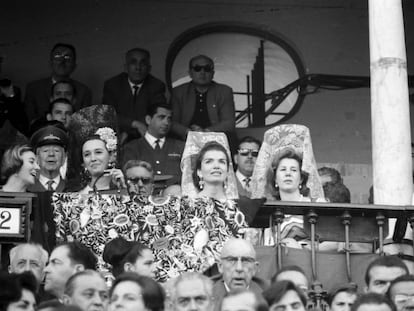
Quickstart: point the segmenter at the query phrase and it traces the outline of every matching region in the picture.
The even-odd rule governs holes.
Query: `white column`
[[[401,0],[369,0],[370,65],[371,69],[371,107],[372,129],[373,167],[374,197],[375,204],[411,205],[413,182],[412,171],[410,118],[409,107],[406,54],[404,34],[403,16]]]

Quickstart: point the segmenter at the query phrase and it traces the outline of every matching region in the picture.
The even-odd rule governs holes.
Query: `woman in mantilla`
[[[273,127],[264,133],[264,140],[259,153],[252,178],[252,198],[265,198],[268,200],[274,200],[300,202],[325,202],[323,190],[317,170],[316,162],[314,157],[309,129],[303,125],[289,124]],[[295,240],[300,240],[307,237],[303,230],[303,216],[286,215],[282,226],[282,238],[292,238]]]

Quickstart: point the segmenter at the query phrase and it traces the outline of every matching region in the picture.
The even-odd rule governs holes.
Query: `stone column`
[[[410,121],[406,55],[404,32],[403,16],[401,0],[369,0],[370,63],[371,77],[371,106],[372,128],[373,170],[374,196],[375,204],[382,204],[405,205],[411,204],[413,183],[412,171]]]

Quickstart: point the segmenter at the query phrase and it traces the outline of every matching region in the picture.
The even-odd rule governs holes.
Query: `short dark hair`
[[[288,265],[290,266],[285,266],[280,269],[272,276],[271,281],[272,284],[276,282],[280,274],[290,271],[294,271],[298,272],[302,274],[307,278],[305,271],[300,267],[296,265]]]
[[[332,180],[331,181],[331,182],[336,183],[343,183],[343,179],[339,171],[331,167],[322,167],[318,169],[318,173],[320,176],[325,175],[330,176]]]
[[[50,54],[50,58],[52,58],[55,51],[57,49],[61,47],[67,48],[70,49],[73,54],[74,58],[75,61],[77,56],[76,53],[76,48],[71,44],[59,42],[55,44],[51,50]]]
[[[405,274],[409,274],[409,271],[406,265],[403,261],[403,260],[398,257],[394,255],[390,256],[382,256],[377,258],[370,263],[367,268],[365,274],[365,282],[368,286],[370,282],[370,270],[375,267],[379,266],[390,267],[398,267],[402,269],[407,273]]]
[[[302,168],[302,158],[297,153],[290,149],[288,149],[272,164],[274,169],[273,170],[273,177],[272,181],[276,180],[276,173],[278,166],[279,168],[280,162],[284,159],[293,159],[297,161],[299,165],[300,172],[301,178],[300,189],[300,193],[304,196],[308,196],[309,192],[309,189],[306,184],[308,179],[308,175],[307,172],[303,171]],[[269,184],[271,186],[274,193],[275,199],[280,200],[280,196],[279,189],[275,187],[274,181]]]
[[[198,55],[197,55],[193,57],[189,60],[189,69],[193,68],[192,67],[192,63],[196,60],[199,59],[203,59],[207,60],[214,68],[214,63],[213,59],[212,59],[209,57],[205,55],[201,54],[200,54]]]
[[[6,181],[12,175],[18,172],[21,168],[23,164],[22,158],[23,154],[30,151],[34,153],[32,147],[26,144],[17,144],[8,148],[3,155],[2,159],[1,168],[1,176],[2,180]]]
[[[242,138],[241,138],[238,144],[238,148],[240,148],[241,144],[246,143],[253,143],[257,144],[259,149],[260,149],[262,142],[259,140],[251,136],[246,136]]]
[[[72,113],[74,109],[74,108],[72,104],[68,99],[64,98],[58,98],[54,100],[49,104],[49,108],[48,112],[51,113],[52,113],[53,109],[54,109],[54,105],[58,103],[61,103],[69,105],[72,107]]]
[[[327,304],[331,307],[332,307],[332,303],[336,296],[340,293],[345,292],[352,295],[358,295],[357,289],[357,285],[354,283],[348,283],[346,284],[341,284],[334,287],[328,294],[326,300]]]
[[[296,292],[300,299],[304,307],[306,307],[307,302],[306,301],[306,297],[302,290],[297,287],[293,282],[285,280],[281,281],[279,281],[274,283],[267,289],[263,292],[263,296],[267,302],[270,308],[273,304],[274,304],[280,301],[285,295],[288,291],[292,290]]]
[[[13,273],[9,274],[4,271],[0,271],[0,311],[7,310],[10,304],[17,301],[21,298],[23,289],[30,291],[36,298],[37,286],[37,281],[33,273],[29,271],[17,274],[18,273]]]
[[[67,84],[71,86],[74,97],[76,94],[76,89],[75,85],[71,80],[67,79],[62,79],[64,80],[57,81],[56,83],[52,84],[51,89],[51,94],[52,96],[57,85],[63,84]]]
[[[199,152],[196,157],[195,161],[195,165],[192,176],[193,178],[193,182],[196,188],[196,189],[201,190],[199,185],[200,179],[197,173],[197,170],[201,168],[201,163],[203,159],[206,152],[213,150],[221,151],[225,154],[227,162],[227,169],[229,168],[230,164],[230,159],[226,149],[223,145],[215,141],[210,141],[205,144]]]
[[[124,272],[124,264],[128,262],[131,263],[135,263],[138,258],[142,256],[142,252],[147,249],[150,249],[145,245],[136,241],[128,241],[121,237],[117,237],[106,244],[103,253],[103,260],[108,263],[112,265],[112,274],[116,277]]]
[[[410,274],[406,274],[408,275],[403,275],[398,277],[391,282],[387,292],[387,297],[391,299],[391,291],[394,285],[401,282],[414,282],[414,275]]]
[[[136,47],[131,49],[126,52],[125,57],[126,59],[129,55],[130,54],[136,52],[143,53],[148,60],[150,60],[151,56],[149,51],[148,50],[143,48]]]
[[[344,184],[340,183],[339,183],[328,182],[323,185],[324,194],[326,199],[329,199],[329,202],[334,203],[351,203],[351,195],[349,190]]]
[[[61,246],[67,247],[68,251],[68,256],[71,260],[73,262],[77,264],[82,264],[86,270],[87,269],[96,270],[97,264],[97,259],[93,252],[86,246],[80,242],[75,240],[76,241],[71,242],[67,242],[59,245],[56,247],[63,247]]]
[[[363,305],[378,305],[385,304],[390,307],[391,311],[397,311],[396,307],[392,301],[385,296],[377,293],[366,293],[368,294],[361,295],[355,302],[351,307],[351,311],[357,311],[360,306]]]
[[[145,307],[152,311],[163,311],[164,309],[165,292],[159,283],[150,278],[145,276],[141,276],[137,274],[132,272],[131,272],[121,274],[118,278],[116,278],[110,290],[110,297],[111,297],[117,285],[125,281],[130,281],[136,283],[140,287],[141,291],[142,297]]]
[[[164,101],[158,101],[160,102],[156,102],[148,106],[147,110],[146,115],[151,117],[151,118],[157,113],[159,108],[163,108],[167,110],[172,111],[172,106],[167,103]]]

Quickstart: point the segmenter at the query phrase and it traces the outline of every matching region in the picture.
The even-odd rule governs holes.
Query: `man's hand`
[[[144,137],[145,133],[147,130],[147,126],[142,122],[135,120],[134,120],[131,125],[131,127],[136,129],[139,132],[142,137]]]

